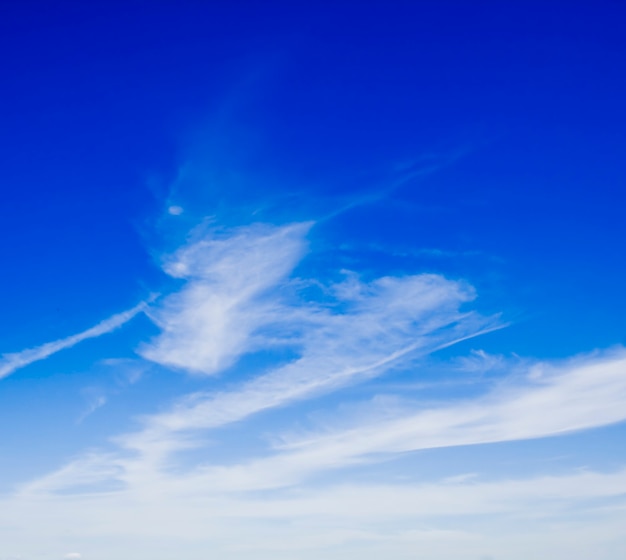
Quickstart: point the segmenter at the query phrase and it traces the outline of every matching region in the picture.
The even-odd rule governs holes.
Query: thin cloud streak
[[[62,350],[70,348],[85,340],[98,337],[113,331],[121,327],[147,308],[149,301],[145,301],[128,310],[114,315],[102,321],[96,325],[80,333],[58,340],[46,343],[40,346],[14,353],[4,353],[0,359],[0,379],[8,376],[18,370],[35,362],[43,360]]]
[[[130,459],[119,454],[93,455],[73,462],[62,469],[23,487],[24,495],[56,493],[77,486],[77,480],[88,480],[95,485],[116,482],[133,491],[151,492],[155,486],[177,492],[187,493],[226,494],[293,487],[318,474],[332,470],[390,460],[402,453],[419,450],[543,438],[599,427],[626,420],[626,350],[618,349],[606,354],[580,357],[565,364],[537,364],[526,372],[531,376],[516,386],[501,387],[484,396],[455,404],[422,410],[382,422],[375,409],[364,416],[371,420],[347,428],[288,439],[274,447],[275,454],[230,465],[204,465],[184,474],[174,475],[169,468],[171,455],[196,443],[171,431],[151,432],[141,432],[118,438],[120,445],[142,451]]]
[[[279,453],[233,466],[208,466],[198,470],[195,484],[235,491],[248,491],[293,486],[314,475],[325,471],[390,459],[401,453],[428,449],[542,438],[608,425],[626,420],[626,350],[620,349],[605,355],[579,358],[564,366],[556,367],[549,364],[537,364],[531,371],[532,377],[541,376],[518,386],[500,387],[483,397],[449,405],[422,410],[385,421],[366,422],[344,429],[292,438],[278,447]],[[373,409],[370,418],[377,416]]]

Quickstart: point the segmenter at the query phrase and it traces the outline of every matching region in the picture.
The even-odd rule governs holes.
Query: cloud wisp
[[[212,375],[233,364],[239,356],[269,342],[267,338],[258,339],[259,328],[285,320],[284,313],[288,311],[282,304],[275,291],[291,272],[304,253],[306,246],[304,236],[312,224],[302,223],[280,228],[259,224],[220,235],[213,232],[183,247],[165,262],[164,269],[170,276],[186,280],[185,286],[179,291],[167,297],[160,305],[149,311],[149,317],[163,330],[160,335],[140,348],[139,353],[146,359],[193,374]]]
[[[0,359],[0,379],[8,376],[16,371],[33,363],[45,359],[62,350],[70,348],[85,340],[98,337],[118,329],[140,313],[146,310],[149,302],[145,301],[130,309],[112,316],[84,331],[55,341],[49,342],[37,347],[24,350],[14,353],[4,353]]]
[[[163,332],[139,351],[146,359],[195,374],[213,375],[233,365],[243,354],[275,348],[288,348],[294,357],[281,365],[265,368],[254,377],[228,390],[196,393],[181,400],[169,411],[144,419],[144,430],[118,439],[127,448],[145,451],[161,447],[177,433],[213,428],[244,419],[253,414],[315,396],[379,375],[435,350],[501,326],[498,319],[460,310],[462,305],[474,299],[475,293],[469,285],[432,274],[380,278],[364,283],[356,275],[347,273],[345,280],[320,287],[324,297],[306,300],[297,294],[297,287],[308,282],[289,277],[307,247],[304,238],[311,224],[293,224],[281,227],[258,225],[238,229],[216,239],[210,236],[197,240],[180,250],[166,263],[165,270],[172,275],[188,279],[184,287],[148,312]]]
[[[392,459],[402,453],[436,448],[483,444],[549,437],[626,421],[626,350],[619,349],[612,352],[575,359],[564,365],[536,364],[524,381],[498,387],[484,396],[441,406],[414,405],[414,410],[380,421],[380,411],[373,405],[368,413],[359,415],[360,422],[345,428],[287,438],[273,448],[274,454],[235,465],[202,467],[196,471],[194,485],[236,491],[250,491],[299,485],[312,476],[327,471]],[[403,411],[410,407],[410,403],[403,403]]]
[[[161,432],[161,439],[148,445],[146,432],[125,435],[117,439],[124,447],[139,438],[145,446],[135,446],[143,453],[130,457],[123,453],[91,454],[23,487],[23,496],[52,495],[72,489],[104,487],[113,483],[129,492],[149,493],[156,485],[168,494],[217,496],[300,487],[311,477],[333,470],[391,460],[403,453],[428,449],[542,438],[599,427],[626,420],[626,350],[618,349],[608,353],[577,358],[565,364],[535,364],[517,385],[500,386],[484,396],[448,405],[420,409],[382,421],[380,412],[373,405],[368,413],[358,417],[380,420],[362,421],[346,428],[283,438],[281,442],[270,447],[264,457],[248,459],[229,465],[205,464],[181,474],[171,472],[167,458],[191,444],[174,432]],[[548,408],[551,415],[542,414]]]

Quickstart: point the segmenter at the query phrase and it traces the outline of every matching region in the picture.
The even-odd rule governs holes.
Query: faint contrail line
[[[8,376],[17,370],[37,361],[45,359],[51,355],[60,351],[71,347],[87,339],[94,338],[110,332],[120,327],[145,310],[149,303],[154,300],[156,295],[126,311],[114,315],[104,320],[92,327],[84,331],[56,341],[49,342],[37,347],[23,350],[19,352],[3,354],[0,360],[0,379]]]

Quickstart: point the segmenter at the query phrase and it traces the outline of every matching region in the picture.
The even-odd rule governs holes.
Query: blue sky
[[[0,560],[318,559],[524,560],[531,558],[618,560],[626,556],[626,452],[624,447],[626,410],[626,222],[624,214],[626,99],[624,2],[316,2],[164,2],[7,2],[0,17],[3,86],[0,92],[1,282],[0,361]]]

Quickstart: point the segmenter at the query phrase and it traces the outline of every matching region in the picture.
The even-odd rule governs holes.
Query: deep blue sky
[[[285,3],[189,2],[59,3],[5,3],[0,24],[3,58],[1,177],[3,188],[1,257],[11,272],[3,277],[5,336],[16,337],[25,320],[43,334],[54,320],[76,327],[86,303],[96,298],[104,308],[137,297],[132,277],[145,271],[146,255],[136,231],[159,197],[146,183],[167,184],[199,133],[225,176],[233,166],[286,190],[301,187],[343,192],[383,181],[390,168],[430,152],[444,159],[463,153],[442,171],[401,189],[396,199],[424,206],[445,206],[452,227],[441,228],[438,214],[404,215],[401,223],[379,220],[383,234],[453,250],[478,250],[516,261],[500,268],[521,307],[552,300],[561,313],[574,298],[585,323],[611,323],[611,330],[624,326],[613,318],[624,315],[626,301],[619,285],[625,260],[620,198],[624,182],[625,78],[624,3],[499,2]],[[611,342],[606,331],[588,344]],[[571,336],[596,336],[588,328]],[[100,280],[115,288],[102,293]],[[545,271],[538,287],[536,273]],[[354,235],[363,234],[361,220]]]

